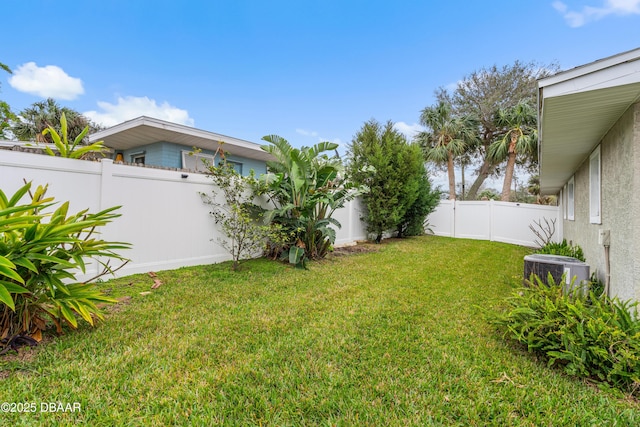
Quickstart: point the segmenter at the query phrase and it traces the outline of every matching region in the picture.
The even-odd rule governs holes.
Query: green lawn
[[[101,285],[117,297],[129,295],[131,300],[110,310],[104,323],[93,329],[84,327],[17,357],[0,358],[0,402],[36,402],[37,413],[0,413],[0,425],[65,425],[80,422],[92,426],[133,425],[157,426],[178,425],[350,425],[543,426],[640,425],[640,406],[614,390],[598,387],[547,368],[545,362],[505,341],[486,320],[481,309],[494,310],[519,282],[526,248],[492,242],[447,239],[432,236],[382,244],[378,252],[336,257],[312,264],[307,272],[265,260],[250,261],[240,273],[230,273],[228,264],[197,267],[157,273],[164,284],[149,295],[139,295],[154,283],[147,275],[130,276]],[[81,412],[40,412],[41,402],[81,403]]]

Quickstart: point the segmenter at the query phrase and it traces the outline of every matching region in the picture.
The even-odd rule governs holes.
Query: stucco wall
[[[597,270],[599,278],[605,280],[605,260],[604,247],[598,244],[598,230],[610,230],[611,239],[610,254],[611,294],[616,295],[623,299],[640,299],[640,213],[640,102],[627,110],[620,119],[601,141],[601,205],[602,209],[601,224],[591,224],[589,220],[589,161],[588,156],[575,174],[575,217],[573,221],[563,220],[563,234],[566,239],[583,247],[587,263],[591,266],[591,271]]]

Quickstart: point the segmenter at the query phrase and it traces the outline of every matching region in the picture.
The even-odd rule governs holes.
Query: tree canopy
[[[478,121],[477,133],[480,143],[476,145],[470,154],[478,166],[478,176],[470,188],[467,195],[471,199],[476,198],[479,190],[486,179],[497,172],[500,165],[505,159],[500,159],[489,154],[490,145],[504,136],[509,131],[509,126],[497,121],[499,111],[510,109],[521,103],[526,103],[535,111],[537,87],[537,80],[556,72],[559,68],[557,64],[541,65],[534,62],[526,63],[517,61],[513,64],[500,67],[494,66],[477,70],[466,76],[458,84],[453,93],[443,88],[436,90],[436,98],[439,102],[444,101],[450,104],[455,115],[468,115],[476,117]],[[532,158],[527,161],[536,161]]]
[[[43,131],[52,126],[59,134],[61,131],[60,124],[63,113],[66,117],[69,139],[74,140],[82,133],[85,127],[89,126],[89,134],[102,129],[102,127],[92,122],[87,118],[78,112],[70,108],[60,106],[52,97],[45,100],[37,102],[26,108],[18,113],[19,119],[15,121],[11,129],[16,138],[23,141],[31,141],[53,143],[51,136],[43,134]],[[81,142],[88,143],[86,139]]]
[[[15,121],[17,118],[15,114],[11,110],[9,104],[4,101],[0,100],[0,139],[4,139],[9,136],[5,132],[9,130],[11,122]],[[0,68],[10,74],[12,74],[12,70],[5,64],[0,62]]]
[[[420,117],[420,124],[428,129],[418,134],[416,140],[422,147],[426,160],[439,164],[446,164],[449,184],[449,199],[454,200],[456,196],[454,163],[455,159],[470,151],[477,142],[476,130],[478,121],[472,115],[457,116],[453,114],[451,106],[447,101],[441,100],[436,106],[424,108]]]

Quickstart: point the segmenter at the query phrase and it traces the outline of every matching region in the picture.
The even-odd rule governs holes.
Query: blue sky
[[[546,64],[556,61],[564,70],[640,46],[640,0],[552,0],[436,1],[316,0],[150,1],[132,0],[88,1],[8,0],[3,1],[3,44],[0,61],[10,66],[15,74],[0,73],[1,96],[16,112],[48,96],[108,126],[144,114],[255,142],[266,134],[278,134],[298,146],[325,140],[340,142],[344,150],[365,120],[391,120],[408,133],[416,127],[420,110],[434,103],[433,91],[441,86],[450,87],[469,73],[483,67],[512,64],[516,60]]]

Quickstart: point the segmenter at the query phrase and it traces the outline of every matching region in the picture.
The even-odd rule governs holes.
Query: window
[[[137,152],[139,153],[134,153],[130,155],[131,159],[131,163],[144,165],[145,163],[145,152]]]
[[[183,169],[188,169],[194,171],[207,171],[207,166],[215,164],[215,157],[214,155],[199,153],[194,153],[186,151],[182,151],[182,165]]]
[[[182,165],[183,169],[188,169],[194,171],[206,172],[208,166],[215,165],[216,157],[210,154],[196,153],[186,151],[182,151]],[[227,163],[233,166],[233,169],[241,175],[243,170],[243,164],[235,161],[226,160]]]
[[[601,159],[600,146],[598,146],[590,156],[589,161],[589,203],[590,223],[599,224],[601,223]]]
[[[567,185],[565,184],[559,195],[560,206],[562,210],[563,218],[563,219],[567,219],[567,202],[566,197],[567,189]]]
[[[568,180],[567,187],[567,220],[574,220],[574,195],[575,183],[573,175],[569,181]]]

